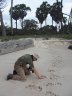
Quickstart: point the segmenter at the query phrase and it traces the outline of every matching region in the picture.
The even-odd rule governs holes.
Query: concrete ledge
[[[20,39],[18,40],[12,40],[1,42],[0,43],[0,55],[1,55],[13,52],[21,50],[34,46],[34,43],[32,39]]]

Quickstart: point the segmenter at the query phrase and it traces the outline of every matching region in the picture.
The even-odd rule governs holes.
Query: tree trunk
[[[10,14],[11,21],[11,33],[13,36],[13,26],[12,15],[12,10],[13,4],[13,0],[11,0],[11,16]]]
[[[40,22],[40,28],[42,28],[42,24]]]
[[[57,2],[58,4],[58,0],[56,0]]]
[[[53,17],[52,19],[52,27],[53,25]]]
[[[72,9],[71,7],[70,18],[70,22],[72,26]]]
[[[23,18],[22,20],[22,30],[23,28]]]
[[[0,8],[0,12],[1,22],[2,32],[2,36],[6,36],[5,26],[4,25],[2,13],[1,9]]]
[[[47,25],[46,18],[45,20],[45,27]]]
[[[16,21],[16,32],[17,30],[17,19]]]
[[[63,0],[61,0],[61,13],[62,11],[62,4]],[[61,29],[62,27],[62,18],[61,20]]]

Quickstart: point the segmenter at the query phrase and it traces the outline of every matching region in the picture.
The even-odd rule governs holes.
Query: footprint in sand
[[[24,88],[28,88],[32,90],[33,88],[33,90],[42,91],[42,87],[40,86],[33,85],[30,84]]]
[[[52,61],[52,65],[51,66],[58,68],[62,68],[63,66],[63,61],[60,59],[56,59]]]
[[[53,80],[55,80],[56,78],[56,80],[61,78],[61,76],[54,74],[51,73],[50,75],[50,79]]]
[[[49,82],[51,83],[46,84],[46,86],[53,86],[60,85],[61,87],[62,83],[60,82],[55,83]]]
[[[48,69],[48,72],[54,72],[56,71],[52,69]]]
[[[46,91],[46,92],[45,96],[58,96],[60,95],[53,93],[55,92],[50,91]]]

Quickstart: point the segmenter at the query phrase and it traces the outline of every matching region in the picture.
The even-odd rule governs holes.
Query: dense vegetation
[[[4,29],[3,31],[4,27],[3,28],[1,24],[0,29],[0,36],[8,36],[6,37],[10,36],[14,37],[17,36],[15,37],[19,36],[18,37],[20,36],[20,38],[23,34],[24,38],[26,36],[30,37],[28,36],[37,36],[35,37],[45,36],[50,37],[48,36],[62,37],[72,39],[72,8],[70,14],[70,15],[63,13],[62,10],[63,7],[62,2],[64,0],[61,0],[61,2],[57,0],[56,1],[56,2],[51,5],[46,1],[47,2],[42,2],[42,3],[36,10],[36,17],[38,20],[37,22],[36,20],[32,19],[23,19],[27,16],[27,12],[30,11],[31,13],[31,9],[28,5],[27,7],[26,4],[21,4],[15,5],[13,8],[12,5],[9,11],[9,12],[11,16],[12,19],[13,17],[13,20],[16,20],[16,28],[12,28],[12,25],[11,27],[5,26],[5,31]],[[52,25],[48,25],[46,24],[47,20],[46,22],[48,15],[49,13],[52,18]],[[17,26],[17,21],[19,20],[21,25],[21,29],[18,29]],[[56,27],[53,23],[54,22],[60,26],[57,29],[57,25]],[[5,1],[1,0],[0,3],[2,4],[5,3],[6,0],[3,0]],[[42,25],[45,20],[45,26],[42,27]],[[66,18],[66,16],[69,16],[69,19]],[[38,21],[39,21],[40,22],[38,24]],[[39,28],[39,24],[40,23],[40,26]],[[1,9],[0,11],[2,12]],[[3,3],[1,2],[3,1]],[[4,31],[4,33],[2,32]]]

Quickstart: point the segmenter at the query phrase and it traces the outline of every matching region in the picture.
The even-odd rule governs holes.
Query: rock
[[[12,40],[1,42],[0,43],[0,55],[6,54],[12,52],[22,50],[28,48],[35,45],[34,44],[34,43],[32,39],[19,39],[17,40]]]

